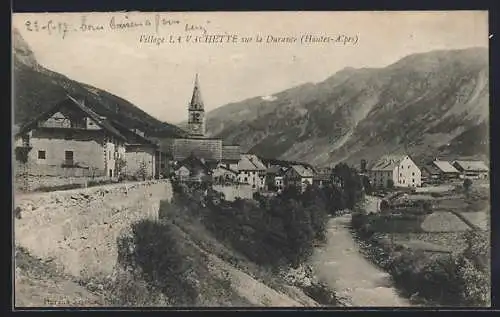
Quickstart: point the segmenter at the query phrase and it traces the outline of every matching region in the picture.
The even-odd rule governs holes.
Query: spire
[[[197,110],[204,110],[204,106],[199,85],[198,73],[196,73],[194,88],[191,101],[189,107],[190,109]]]

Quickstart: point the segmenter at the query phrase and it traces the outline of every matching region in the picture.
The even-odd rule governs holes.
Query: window
[[[46,159],[46,151],[43,150],[39,150],[38,153],[38,159]]]
[[[244,180],[246,183],[248,181],[248,177],[245,177]]]
[[[30,138],[28,134],[26,134],[22,136],[22,140],[23,146],[28,147],[30,142]]]
[[[112,151],[108,150],[108,159],[111,159],[111,152]]]
[[[408,165],[408,169],[410,169],[410,165]]]
[[[65,151],[65,158],[66,164],[73,164],[74,155],[73,151]]]
[[[412,172],[412,176],[415,176],[415,172]]]
[[[404,166],[402,164],[401,169],[404,169]]]
[[[412,182],[415,183],[415,179],[412,179]]]

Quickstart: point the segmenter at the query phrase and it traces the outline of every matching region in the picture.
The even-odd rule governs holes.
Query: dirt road
[[[349,306],[381,307],[410,306],[409,301],[399,296],[393,287],[389,274],[384,272],[367,260],[359,251],[358,247],[349,230],[351,215],[345,215],[340,217],[330,219],[327,230],[327,237],[328,241],[325,246],[317,249],[313,255],[312,260],[312,264],[319,278],[323,280],[341,297],[347,299]]]

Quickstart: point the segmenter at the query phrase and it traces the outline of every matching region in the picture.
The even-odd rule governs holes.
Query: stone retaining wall
[[[15,206],[20,213],[21,218],[15,220],[14,234],[16,244],[23,246],[33,255],[46,260],[51,260],[72,275],[84,277],[112,273],[117,259],[116,239],[128,229],[132,223],[141,219],[157,219],[160,201],[171,199],[172,192],[170,182],[163,180],[132,183],[127,183],[99,186],[89,188],[43,193],[20,194],[14,197]]]

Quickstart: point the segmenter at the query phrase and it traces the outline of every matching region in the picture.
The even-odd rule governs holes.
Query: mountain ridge
[[[257,97],[224,106],[207,113],[207,130],[211,136],[225,138],[242,145],[243,149],[262,156],[310,162],[324,167],[343,161],[357,163],[361,158],[372,159],[387,152],[402,151],[422,159],[438,155],[485,158],[490,155],[487,142],[488,134],[484,126],[488,126],[489,95],[488,78],[488,52],[486,48],[474,47],[460,50],[441,50],[409,55],[385,67],[356,69],[349,66],[318,83],[295,87],[272,95],[276,99],[267,101]],[[469,131],[481,139],[480,147],[459,143],[455,139]]]

